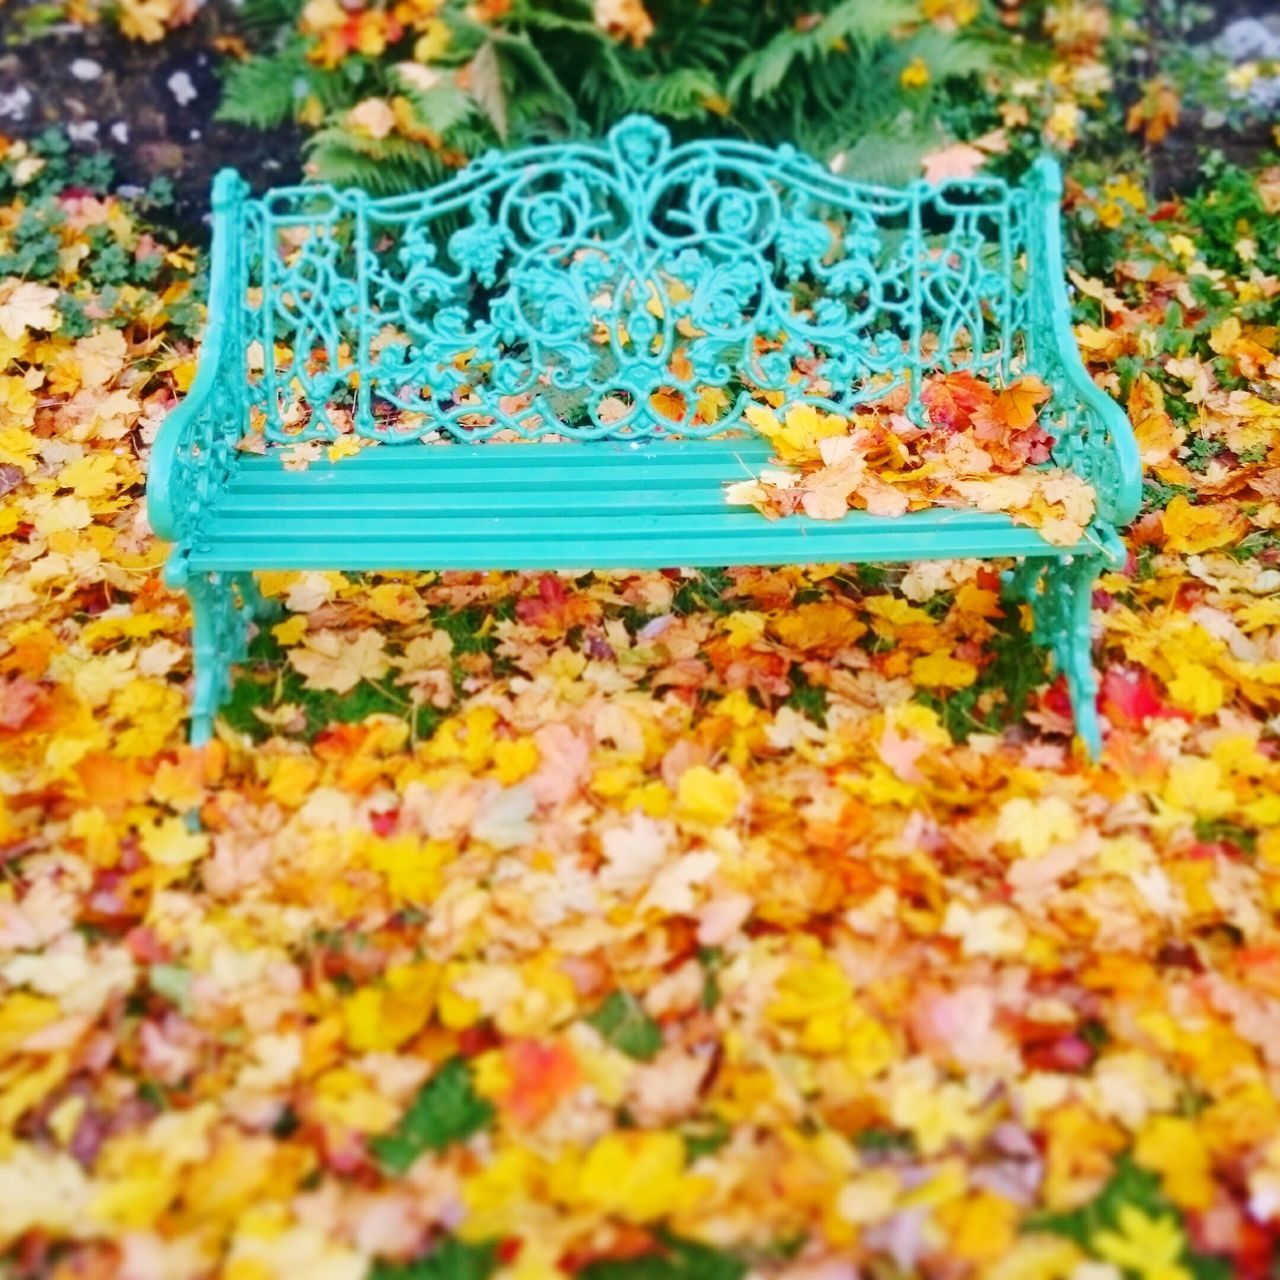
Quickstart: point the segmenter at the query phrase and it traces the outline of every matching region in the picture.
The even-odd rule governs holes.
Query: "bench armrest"
[[[1124,409],[1093,381],[1084,364],[1070,322],[1071,311],[1065,283],[1060,208],[1063,187],[1061,169],[1054,159],[1044,156],[1036,162],[1027,185],[1032,197],[1027,233],[1031,275],[1028,337],[1034,370],[1053,388],[1052,412],[1059,415],[1054,461],[1083,475],[1096,489],[1099,518],[1114,530],[1127,525],[1137,514],[1141,504],[1141,459],[1134,432]]]
[[[197,539],[204,515],[236,464],[236,443],[248,425],[246,372],[241,317],[243,303],[240,207],[247,189],[237,173],[230,169],[219,172],[213,185],[213,238],[208,321],[194,381],[186,398],[164,419],[151,451],[146,493],[148,520],[157,536],[178,545],[166,576],[177,586],[183,555]]]

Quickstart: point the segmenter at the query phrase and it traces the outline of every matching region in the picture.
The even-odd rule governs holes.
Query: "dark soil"
[[[265,133],[212,120],[220,95],[213,39],[230,28],[234,11],[228,0],[212,0],[189,26],[169,34],[154,46],[126,39],[105,24],[85,29],[62,25],[31,35],[22,19],[36,7],[24,0],[0,4],[0,135],[31,138],[52,124],[72,127],[79,147],[105,150],[114,157],[120,182],[145,185],[157,175],[170,178],[177,194],[176,220],[184,224],[196,223],[207,213],[209,186],[215,172],[224,165],[236,166],[256,188],[296,181],[300,177],[303,131],[289,127]]]

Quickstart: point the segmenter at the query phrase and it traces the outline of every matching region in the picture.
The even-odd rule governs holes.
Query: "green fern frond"
[[[679,120],[696,118],[705,114],[707,99],[721,93],[720,85],[708,71],[698,68],[687,68],[663,75],[633,81],[628,97],[627,109]]]
[[[730,97],[758,101],[776,94],[792,76],[802,76],[808,72],[796,63],[808,64],[845,54],[851,45],[864,50],[888,39],[897,28],[920,17],[919,6],[911,0],[881,0],[869,5],[865,0],[845,0],[814,25],[806,29],[793,26],[776,34],[765,46],[744,58],[728,84]]]
[[[292,118],[303,73],[302,57],[299,50],[288,50],[278,54],[258,55],[231,65],[223,80],[223,93],[216,114],[218,120],[242,124],[261,129],[273,128]]]
[[[935,129],[894,134],[884,130],[862,135],[841,156],[839,170],[844,177],[887,187],[901,186],[921,177],[923,158],[942,144],[943,140]]]
[[[242,0],[238,14],[239,23],[249,32],[259,32],[293,27],[303,7],[304,0]]]
[[[319,178],[338,186],[358,186],[375,195],[391,195],[436,184],[448,176],[450,171],[437,152],[424,144],[392,135],[385,139],[373,139],[338,126],[329,126],[317,132],[307,143],[307,161]]]

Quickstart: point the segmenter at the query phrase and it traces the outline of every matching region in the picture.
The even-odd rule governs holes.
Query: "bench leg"
[[[245,657],[250,636],[250,622],[268,615],[269,607],[258,591],[251,574],[210,572],[192,575],[186,586],[192,609],[193,661],[194,688],[190,732],[191,745],[200,746],[211,740],[216,712],[230,691],[230,667]]]
[[[1093,663],[1090,620],[1093,585],[1104,564],[1098,556],[1075,556],[1068,560],[1027,560],[1004,578],[1007,594],[1025,599],[1032,609],[1034,641],[1051,649],[1056,670],[1065,675],[1077,730],[1092,759],[1097,759],[1102,749],[1101,728],[1097,710],[1098,681]]]

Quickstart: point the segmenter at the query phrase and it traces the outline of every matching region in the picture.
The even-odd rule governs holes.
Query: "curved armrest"
[[[1126,526],[1137,514],[1141,504],[1141,460],[1136,438],[1125,410],[1093,381],[1084,364],[1071,325],[1063,257],[1060,205],[1063,188],[1061,169],[1053,158],[1041,157],[1033,167],[1028,186],[1037,203],[1028,230],[1032,274],[1031,313],[1028,328],[1036,370],[1049,380],[1064,416],[1054,457],[1076,468],[1096,487],[1099,517],[1113,527]]]
[[[160,538],[188,547],[196,536],[203,513],[226,479],[234,462],[234,444],[247,425],[244,359],[240,341],[243,292],[241,279],[240,206],[247,188],[234,169],[219,172],[213,186],[213,239],[209,320],[194,381],[186,398],[164,419],[151,452],[146,498],[149,523]]]
[[[208,349],[219,336],[214,331],[217,325],[211,325],[199,361],[196,378],[187,396],[163,420],[151,451],[146,491],[147,520],[157,536],[169,542],[179,542],[186,532],[191,513],[187,508],[190,474],[206,447],[214,444],[208,429],[218,397],[220,351]]]

